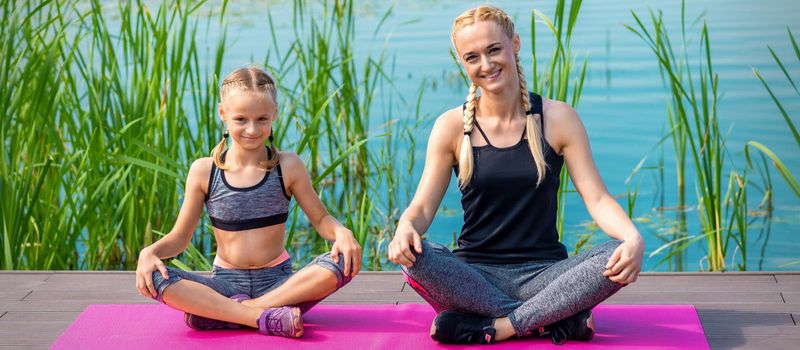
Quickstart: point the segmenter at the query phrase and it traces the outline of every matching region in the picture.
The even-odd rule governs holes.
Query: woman
[[[520,39],[509,16],[497,7],[481,6],[467,11],[455,19],[450,36],[459,58],[472,83],[465,103],[446,112],[437,119],[430,136],[424,170],[414,198],[400,219],[388,252],[390,260],[401,265],[408,283],[439,312],[431,328],[431,338],[443,343],[491,343],[529,334],[549,335],[557,345],[569,339],[588,340],[595,334],[590,309],[636,279],[640,271],[644,246],[641,236],[618,204],[608,193],[592,159],[586,132],[576,112],[569,106],[528,92],[519,59]],[[558,176],[564,162],[589,212],[601,229],[615,239],[569,258],[556,230]],[[428,228],[448,186],[451,167],[458,177],[464,211],[464,223],[457,247],[452,253],[442,246],[420,239]]]

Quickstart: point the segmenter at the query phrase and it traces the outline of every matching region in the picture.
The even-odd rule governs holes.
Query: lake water
[[[593,1],[584,1],[574,34],[572,48],[589,60],[587,80],[577,109],[588,131],[594,157],[606,185],[624,207],[627,186],[624,182],[634,167],[665,134],[667,120],[665,103],[668,96],[661,82],[657,62],[647,45],[622,25],[634,25],[631,9],[646,19],[648,9],[661,9],[676,46],[681,12],[679,1]],[[800,29],[796,17],[800,10],[800,2],[772,0],[757,1],[715,1],[687,2],[687,20],[690,24],[703,13],[710,32],[714,69],[718,73],[722,98],[718,107],[722,132],[731,131],[726,141],[733,160],[739,170],[744,166],[743,146],[747,141],[755,140],[763,143],[777,153],[796,176],[800,175],[800,152],[778,110],[752,72],[756,67],[776,91],[796,124],[800,103],[766,48],[769,44],[785,62],[791,75],[800,79],[798,60],[792,52],[786,27],[800,37]],[[394,80],[400,94],[413,101],[421,82],[427,82],[421,112],[428,117],[417,142],[414,184],[421,173],[428,134],[433,120],[442,112],[461,103],[468,90],[457,77],[457,69],[449,55],[451,20],[475,2],[427,0],[423,1],[358,1],[357,6],[357,58],[384,48],[396,58]],[[769,226],[753,224],[748,237],[748,270],[797,269],[799,265],[781,266],[800,259],[800,202],[774,170],[775,192],[773,218]],[[270,11],[275,21],[278,40],[291,39],[291,2],[275,1],[266,6],[258,2],[235,2],[228,11],[229,45],[223,72],[250,62],[262,63],[271,45],[266,14]],[[654,171],[643,171],[635,214],[637,226],[645,238],[648,254],[664,243],[659,237],[671,227],[666,223],[677,214],[669,210],[660,212],[660,188],[664,190],[664,207],[676,205],[674,166],[671,148],[665,147],[665,184],[658,187]],[[530,80],[531,73],[530,20],[533,6],[552,18],[555,4],[543,1],[495,1],[514,17],[522,42],[523,64]],[[428,233],[429,239],[449,244],[462,223],[460,195],[453,181],[442,203],[443,211],[434,221]],[[578,195],[570,194],[567,199],[564,241],[570,250],[580,235],[591,233],[590,218]],[[699,270],[709,265],[701,259],[706,253],[703,240],[687,250],[682,270]],[[538,56],[544,61],[554,42],[542,24],[537,25]],[[690,58],[696,58],[701,26],[700,22],[686,30],[691,47]],[[696,207],[692,206],[686,213],[689,234],[696,234],[700,230]],[[670,268],[665,264],[655,265],[665,255],[661,253],[645,259],[645,270],[661,272]],[[694,205],[694,177],[690,169],[686,175],[688,201]],[[390,5],[395,7],[376,37],[372,33]],[[757,211],[758,191],[751,191],[750,208]],[[657,165],[658,153],[649,153],[647,165]],[[608,238],[598,230],[591,240],[596,243]],[[409,117],[408,111],[399,111],[397,117]],[[764,221],[758,217],[751,217],[756,222]]]

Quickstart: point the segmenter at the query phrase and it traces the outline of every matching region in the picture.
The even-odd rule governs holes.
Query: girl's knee
[[[157,270],[152,273],[153,288],[156,290],[157,294],[153,299],[163,303],[163,294],[165,289],[175,283],[181,280],[180,273],[178,269],[171,267],[166,267],[167,271],[168,278],[164,278],[160,271]]]
[[[335,276],[337,280],[337,289],[341,288],[352,280],[352,276],[346,276],[344,272],[345,270],[345,260],[343,254],[338,254],[338,262],[335,262],[331,256],[330,251],[317,257],[313,260],[311,264],[320,266],[332,272]]]

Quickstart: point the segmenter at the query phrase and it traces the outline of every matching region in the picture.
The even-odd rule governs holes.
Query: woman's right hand
[[[157,296],[157,292],[153,284],[152,273],[157,270],[159,271],[165,279],[169,279],[166,267],[163,263],[150,249],[144,248],[140,253],[137,265],[136,276],[136,287],[142,296],[150,298],[154,298]]]
[[[412,245],[417,254],[422,254],[422,247],[420,234],[409,224],[404,225],[400,224],[397,228],[393,239],[388,246],[388,256],[389,260],[397,264],[407,267],[411,267],[416,260],[414,253],[411,250]]]

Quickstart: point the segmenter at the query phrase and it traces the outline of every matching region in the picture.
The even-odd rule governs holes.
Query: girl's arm
[[[185,250],[191,240],[194,230],[202,212],[204,197],[206,192],[204,188],[210,174],[211,158],[204,158],[193,162],[188,174],[185,188],[184,199],[174,227],[170,232],[153,244],[142,249],[138,259],[136,275],[136,285],[141,295],[155,297],[157,293],[153,285],[152,272],[158,270],[164,278],[168,278],[167,270],[161,259],[175,256]]]
[[[416,258],[409,247],[413,247],[417,253],[422,253],[421,237],[428,229],[447,189],[450,182],[452,167],[455,162],[455,141],[463,137],[463,125],[459,115],[460,107],[449,111],[438,118],[432,129],[428,142],[423,172],[413,199],[398,221],[394,237],[388,248],[389,261],[409,267],[415,262]]]
[[[613,254],[606,266],[605,276],[618,283],[631,283],[636,280],[641,269],[642,258],[644,251],[644,243],[638,231],[621,207],[609,193],[600,176],[592,157],[587,134],[583,125],[577,114],[569,105],[557,101],[553,101],[547,112],[546,129],[549,124],[548,135],[553,135],[553,139],[565,157],[567,167],[572,181],[583,200],[591,216],[601,229],[612,238],[623,241]]]
[[[331,251],[331,257],[337,264],[339,252],[343,255],[345,268],[345,276],[354,276],[360,271],[362,258],[362,249],[353,236],[352,232],[330,215],[320,200],[312,185],[310,178],[302,161],[297,155],[291,152],[280,152],[280,162],[288,194],[295,197],[298,204],[306,215],[309,221],[322,238],[334,242]]]

